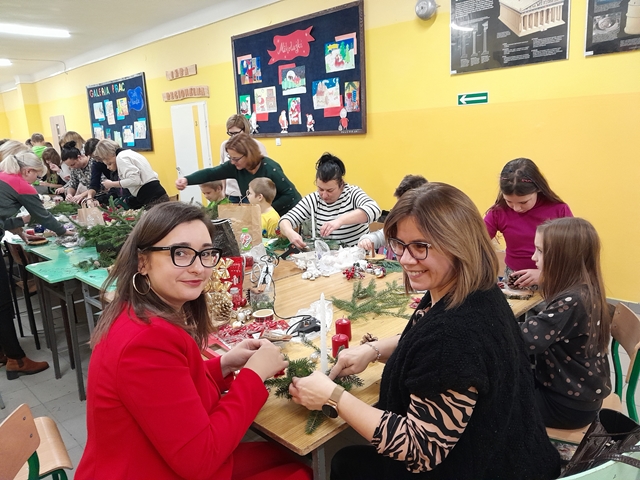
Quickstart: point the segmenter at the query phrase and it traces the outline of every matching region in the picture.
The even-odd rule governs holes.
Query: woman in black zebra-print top
[[[332,462],[331,479],[367,480],[413,478],[423,479],[552,479],[559,475],[559,455],[549,441],[534,400],[534,386],[522,338],[510,307],[496,284],[498,263],[481,216],[474,204],[463,192],[446,184],[432,183],[407,193],[400,199],[385,222],[384,232],[389,246],[397,256],[405,271],[405,281],[415,290],[429,290],[401,335],[344,350],[329,377],[318,371],[306,378],[295,379],[290,389],[295,401],[317,411],[331,398],[340,416],[373,445],[348,447],[337,453]],[[359,373],[375,360],[386,361],[380,388],[380,400],[376,407],[367,405],[348,393],[340,394],[331,379],[338,375]]]

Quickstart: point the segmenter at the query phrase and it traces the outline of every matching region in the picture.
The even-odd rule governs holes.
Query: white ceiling
[[[30,83],[149,43],[155,40],[207,25],[238,14],[276,2],[281,0],[47,0],[0,0],[0,23],[12,23],[22,25],[64,29],[70,32],[71,38],[49,38],[4,34],[0,33],[0,58],[9,58],[14,65],[0,68],[0,92],[14,88],[17,83]]]

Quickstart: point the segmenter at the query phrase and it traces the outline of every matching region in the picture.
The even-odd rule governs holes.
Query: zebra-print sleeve
[[[378,453],[400,461],[404,461],[408,470],[415,473],[431,470],[444,460],[464,431],[469,421],[478,397],[477,390],[473,387],[463,393],[448,390],[434,399],[420,398],[412,394],[406,417],[385,411],[371,441]]]

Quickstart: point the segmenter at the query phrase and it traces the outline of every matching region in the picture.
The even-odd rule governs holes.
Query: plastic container
[[[248,228],[244,227],[246,228],[242,228],[242,232],[240,236],[240,244],[241,250],[243,253],[247,253],[251,250],[252,246],[252,238],[250,234],[249,233]]]

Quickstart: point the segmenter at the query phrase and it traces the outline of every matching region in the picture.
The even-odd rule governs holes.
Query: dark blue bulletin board
[[[253,135],[260,137],[345,134],[366,134],[364,22],[363,2],[360,0],[259,30],[232,37],[232,48],[238,113],[245,115],[250,121]]]
[[[135,75],[98,84],[86,86],[91,122],[92,136],[101,139],[108,138],[117,142],[123,147],[135,150],[148,151],[152,150],[152,141],[144,72]]]

